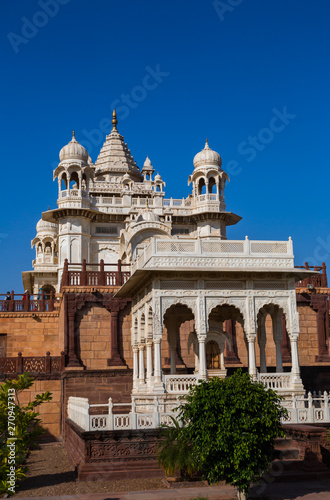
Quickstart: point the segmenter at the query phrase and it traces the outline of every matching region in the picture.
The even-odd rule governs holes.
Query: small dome
[[[60,161],[66,160],[69,159],[77,159],[82,160],[88,163],[89,157],[87,150],[80,144],[79,144],[75,138],[75,134],[73,131],[73,136],[71,141],[65,146],[62,148],[59,154]]]
[[[58,229],[58,225],[57,224],[40,219],[37,224],[36,227],[37,233],[43,232],[44,231],[57,233]]]
[[[153,212],[147,209],[138,216],[137,221],[138,222],[146,221],[148,222],[152,222],[159,221],[159,216]]]
[[[129,174],[127,173],[125,173],[122,179],[122,181],[132,180],[131,179],[131,178]]]
[[[157,173],[154,179],[156,181],[161,181],[162,179],[159,173],[157,171]]]
[[[217,167],[221,167],[222,163],[221,157],[220,154],[213,150],[209,148],[208,140],[206,138],[206,141],[204,149],[197,154],[195,156],[193,162],[195,168],[204,165],[216,165]]]
[[[148,169],[149,170],[153,168],[151,162],[151,161],[148,156],[147,157],[144,163],[142,170],[144,169]]]

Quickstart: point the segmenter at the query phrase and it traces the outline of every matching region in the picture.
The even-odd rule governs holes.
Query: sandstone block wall
[[[49,390],[52,394],[52,400],[49,402],[45,402],[36,409],[40,414],[43,426],[46,431],[45,437],[57,437],[61,434],[60,427],[61,399],[61,380],[35,380],[30,389],[19,394],[19,404],[26,405],[34,399],[37,394],[40,394]]]
[[[39,313],[34,319],[31,313],[26,314],[24,313],[4,313],[0,314],[0,335],[6,334],[6,356],[17,356],[17,352],[22,352],[23,356],[44,356],[48,350],[52,356],[60,356],[61,348],[59,333],[59,321],[58,312],[52,313]]]
[[[111,343],[111,313],[105,308],[99,305],[91,304],[87,303],[85,307],[77,311],[76,318],[76,333],[78,341],[78,354],[87,370],[100,370],[108,368],[107,361],[110,357]],[[119,314],[120,344],[120,351],[129,368],[133,368],[133,355],[131,347],[131,317],[129,313],[130,309],[128,307]]]

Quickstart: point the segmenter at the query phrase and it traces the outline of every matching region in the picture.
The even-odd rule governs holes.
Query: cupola
[[[206,138],[206,141],[204,149],[200,151],[200,152],[196,154],[193,160],[194,168],[196,168],[202,166],[216,166],[220,168],[222,164],[222,160],[220,154],[213,150],[209,147],[208,141]]]
[[[75,136],[75,132],[73,130],[73,135],[71,141],[65,146],[61,150],[59,154],[60,161],[69,160],[81,160],[89,163],[89,156],[87,150],[76,140]]]

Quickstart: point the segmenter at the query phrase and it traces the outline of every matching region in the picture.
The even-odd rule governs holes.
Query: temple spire
[[[112,122],[113,126],[113,130],[117,130],[117,124],[118,122],[116,114],[116,110],[114,108],[113,113],[113,117]]]

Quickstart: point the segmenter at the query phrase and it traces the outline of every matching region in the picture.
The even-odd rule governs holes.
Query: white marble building
[[[134,355],[133,395],[141,399],[163,395],[175,396],[185,393],[191,382],[207,378],[207,347],[212,341],[219,361],[217,367],[209,368],[213,375],[225,376],[224,356],[225,342],[230,343],[229,335],[224,329],[224,321],[231,319],[241,324],[248,353],[250,375],[285,393],[302,393],[297,344],[299,324],[296,302],[295,281],[312,272],[295,269],[291,237],[286,241],[237,241],[227,240],[227,226],[238,223],[241,217],[225,209],[225,186],[229,176],[222,169],[222,158],[206,144],[193,160],[193,171],[187,180],[192,192],[187,198],[177,199],[165,198],[165,183],[153,167],[148,156],[141,171],[117,128],[117,119],[114,111],[113,126],[94,165],[85,148],[78,143],[75,137],[60,151],[60,163],[53,173],[58,182],[58,208],[45,212],[37,225],[37,234],[32,243],[36,250],[36,258],[33,262],[33,271],[23,273],[24,287],[35,293],[40,286],[52,286],[59,292],[64,262],[68,258],[70,268],[86,259],[87,265],[99,263],[102,258],[106,264],[117,263],[118,259],[131,266],[131,276],[118,292],[117,297],[132,297],[132,347]],[[179,332],[177,306],[182,314],[194,318],[195,328],[189,339],[195,358],[195,373],[188,376],[176,374],[175,358]],[[267,374],[265,351],[265,317],[271,315],[276,349],[276,373]],[[292,373],[283,373],[281,354],[282,329],[279,322],[284,312],[291,345],[292,361]],[[171,354],[171,373],[163,377],[161,363],[161,341],[165,325]],[[256,371],[255,342],[260,346],[260,374]]]

